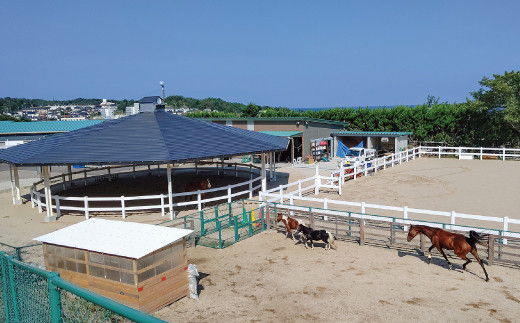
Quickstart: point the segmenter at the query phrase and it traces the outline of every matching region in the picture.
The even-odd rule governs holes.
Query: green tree
[[[257,117],[260,111],[260,107],[252,103],[250,103],[243,109],[242,110],[242,115],[245,117]]]
[[[484,77],[479,83],[481,87],[477,92],[471,92],[472,97],[480,102],[489,110],[503,110],[503,116],[504,120],[516,133],[520,135],[520,72],[513,71],[509,72],[505,71],[504,75],[494,74],[492,78]]]

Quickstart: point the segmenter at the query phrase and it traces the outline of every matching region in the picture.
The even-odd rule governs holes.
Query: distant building
[[[100,109],[100,112],[103,119],[114,119],[114,113],[117,108],[116,106],[105,106]]]
[[[139,113],[140,111],[140,105],[137,101],[133,106],[126,107],[125,111],[125,115],[128,116]]]
[[[164,108],[164,104],[162,98],[158,96],[150,96],[148,97],[143,97],[140,101],[139,99],[140,112],[152,112],[158,107]]]
[[[86,120],[86,118],[84,117],[63,117],[59,119],[62,121],[77,121]]]

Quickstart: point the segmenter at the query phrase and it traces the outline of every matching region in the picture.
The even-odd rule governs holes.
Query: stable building
[[[290,139],[290,144],[287,151],[278,153],[276,159],[279,161],[293,160],[299,158],[305,159],[312,156],[317,144],[326,143],[320,147],[327,146],[324,150],[330,152],[335,151],[333,138],[330,133],[344,130],[348,123],[344,122],[302,117],[263,118],[258,118],[204,118],[203,120],[211,121],[218,124],[230,126],[242,129],[251,130]]]
[[[404,150],[406,150],[408,145],[408,136],[412,134],[412,132],[381,132],[359,131],[340,131],[336,132],[332,132],[331,135],[334,139],[335,145],[336,148],[339,141],[348,147],[355,147],[361,144],[364,148],[371,149],[375,149],[379,153],[392,153]],[[337,154],[337,149],[333,151]]]

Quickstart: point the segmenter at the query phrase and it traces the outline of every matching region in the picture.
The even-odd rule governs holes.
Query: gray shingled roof
[[[161,111],[151,113],[142,113],[119,119],[107,121],[96,125],[65,133],[53,135],[39,140],[1,150],[0,161],[19,166],[88,164],[92,165],[127,164],[147,164],[194,161],[200,159],[224,157],[287,150],[288,139],[184,117]]]

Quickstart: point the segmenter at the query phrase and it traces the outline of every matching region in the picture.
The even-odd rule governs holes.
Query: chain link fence
[[[0,251],[0,323],[19,322],[164,322],[159,319],[118,303],[61,279],[57,273],[47,271],[24,263]]]

